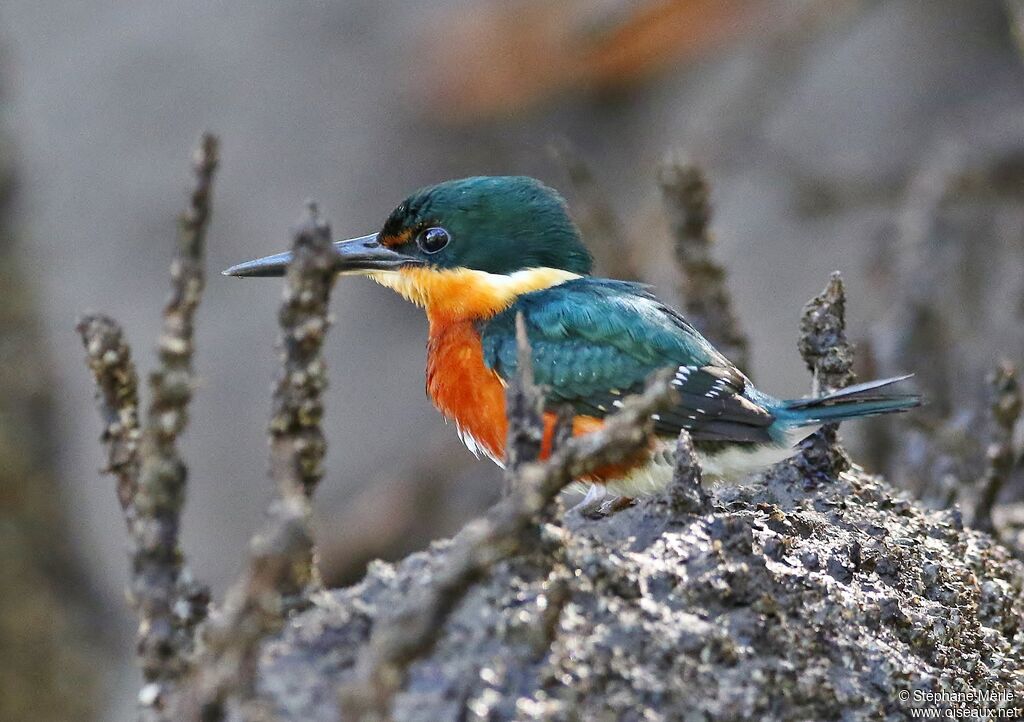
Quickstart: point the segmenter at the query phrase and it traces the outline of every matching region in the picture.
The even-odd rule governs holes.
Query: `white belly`
[[[735,482],[752,473],[760,471],[793,455],[796,450],[790,445],[764,445],[751,448],[733,447],[711,454],[696,453],[701,466],[704,483],[708,485],[725,482]],[[619,496],[635,497],[655,494],[665,489],[671,481],[674,469],[675,440],[665,440],[660,442],[649,463],[631,470],[627,477],[606,482],[605,486],[608,493]]]
[[[761,471],[797,453],[794,445],[814,430],[798,429],[789,434],[789,443],[784,445],[734,446],[715,453],[696,453],[702,472],[702,481],[707,485],[739,481],[750,474]],[[615,496],[636,497],[656,494],[664,490],[673,479],[676,441],[672,439],[660,439],[648,464],[633,468],[626,477],[608,481],[602,485],[577,482],[575,488],[586,494],[592,485],[603,487],[602,493]],[[495,457],[469,433],[457,426],[458,435],[470,451],[478,458],[483,454],[503,469],[503,460]]]

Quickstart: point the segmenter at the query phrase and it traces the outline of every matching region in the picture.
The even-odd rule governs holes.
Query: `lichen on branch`
[[[749,342],[736,316],[733,299],[726,283],[726,270],[713,256],[714,236],[710,229],[711,216],[710,189],[704,174],[698,166],[684,162],[670,152],[659,168],[658,177],[674,245],[675,257],[680,270],[682,297],[688,320],[728,358],[742,370],[750,372]]]
[[[812,394],[817,395],[832,392],[852,384],[856,378],[853,370],[853,348],[846,336],[845,303],[845,288],[839,272],[833,272],[825,289],[806,304],[801,318],[798,348],[805,363],[813,375]],[[835,475],[849,468],[851,462],[838,440],[838,423],[826,424],[801,443],[801,452],[793,461],[807,477],[810,484],[818,474]]]
[[[992,512],[998,498],[1017,460],[1018,453],[1014,441],[1014,431],[1022,410],[1022,394],[1017,375],[1017,368],[1008,361],[1002,360],[988,378],[991,397],[989,413],[991,426],[990,441],[986,450],[986,464],[974,510],[973,521],[974,527],[990,533],[996,533]]]
[[[187,720],[223,719],[233,707],[245,720],[267,715],[257,697],[254,677],[260,644],[281,627],[287,614],[307,604],[309,593],[318,586],[311,521],[311,497],[321,477],[326,444],[320,424],[323,416],[322,394],[327,384],[322,349],[329,322],[329,303],[335,277],[336,254],[332,246],[330,229],[311,202],[296,230],[279,314],[281,367],[273,398],[273,412],[269,426],[271,446],[271,474],[278,494],[270,506],[264,528],[252,539],[247,567],[228,593],[222,608],[208,626],[205,652],[197,663],[191,683],[181,701],[179,715]]]
[[[273,410],[269,426],[271,442],[271,473],[282,496],[297,494],[311,496],[323,473],[322,466],[326,445],[320,424],[323,414],[322,394],[327,385],[326,367],[321,354],[324,337],[330,325],[329,300],[336,273],[336,254],[333,249],[329,226],[320,218],[315,204],[310,203],[303,220],[296,230],[292,261],[288,267],[279,317],[281,332],[278,344],[282,363],[273,398]]]
[[[170,268],[171,292],[164,309],[157,368],[149,377],[150,401],[141,430],[138,417],[138,384],[129,348],[117,323],[105,315],[89,314],[77,324],[97,386],[97,404],[105,425],[103,437],[108,449],[108,470],[117,477],[117,494],[127,523],[131,545],[131,578],[128,592],[138,617],[137,653],[146,683],[139,697],[142,716],[165,720],[169,702],[181,677],[187,672],[194,647],[194,628],[206,617],[209,592],[188,573],[179,543],[180,514],[185,498],[187,469],[178,449],[178,437],[186,425],[195,377],[192,361],[195,313],[201,298],[204,282],[205,233],[209,221],[212,181],[218,162],[218,140],[205,133],[193,158],[194,184],[180,223],[177,249]]]
[[[101,439],[107,450],[107,462],[103,472],[115,475],[117,497],[127,521],[135,516],[135,498],[138,482],[138,448],[140,435],[139,416],[138,378],[129,346],[125,340],[122,328],[115,320],[103,314],[87,314],[80,319],[76,327],[81,337],[86,351],[87,363],[95,381],[97,408],[104,424]]]

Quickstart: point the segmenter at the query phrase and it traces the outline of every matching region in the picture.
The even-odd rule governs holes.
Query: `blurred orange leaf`
[[[466,121],[527,109],[567,89],[601,89],[624,86],[685,60],[696,57],[757,28],[764,4],[761,0],[570,0],[554,3],[544,0],[514,0],[483,4],[470,11],[443,18],[440,26],[425,36],[416,71],[420,76],[417,87],[425,92],[423,103],[429,113],[448,121]]]

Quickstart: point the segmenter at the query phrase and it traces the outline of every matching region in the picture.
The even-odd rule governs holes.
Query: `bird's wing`
[[[579,414],[601,418],[615,410],[622,397],[640,391],[651,372],[673,366],[681,403],[656,419],[656,432],[665,435],[676,435],[684,427],[698,440],[769,442],[768,427],[775,417],[767,410],[742,394],[750,382],[702,337],[680,314],[661,303],[644,286],[625,282],[583,278],[524,295],[509,308],[481,325],[481,337],[485,363],[506,381],[517,373],[516,316],[522,313],[531,347],[535,381],[545,389],[548,409],[570,403]]]

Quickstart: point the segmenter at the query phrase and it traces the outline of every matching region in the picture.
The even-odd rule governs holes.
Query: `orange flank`
[[[427,392],[437,408],[458,426],[460,434],[471,448],[474,444],[493,459],[501,461],[504,457],[508,426],[505,411],[505,386],[496,373],[485,365],[479,333],[471,319],[441,326],[431,325],[427,363]],[[633,466],[644,461],[641,456],[634,463],[601,469],[586,480],[596,482],[620,478]],[[600,419],[589,416],[575,416],[573,434],[580,435],[597,430],[603,423]],[[547,458],[550,454],[556,414],[544,413],[545,428],[540,457]]]
[[[427,352],[426,386],[428,395],[442,414],[456,424],[461,435],[468,436],[493,459],[503,460],[507,428],[505,412],[505,387],[498,375],[484,364],[480,335],[471,319],[439,326],[431,323]]]

